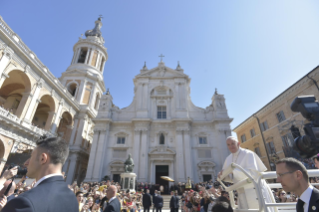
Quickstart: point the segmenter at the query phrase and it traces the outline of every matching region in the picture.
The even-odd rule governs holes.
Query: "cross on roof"
[[[161,57],[161,63],[163,58],[164,57],[166,57],[162,54],[158,57]]]

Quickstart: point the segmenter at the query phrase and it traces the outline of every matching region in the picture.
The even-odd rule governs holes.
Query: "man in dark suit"
[[[37,182],[32,189],[7,202],[1,212],[39,212],[43,211],[52,212],[60,212],[79,211],[79,206],[77,200],[73,192],[68,187],[63,178],[61,170],[69,154],[69,148],[67,143],[60,138],[51,138],[41,137],[36,143],[37,145],[34,149],[29,159],[24,163],[28,170],[26,175],[31,178],[35,178]]]
[[[152,212],[154,212],[155,206],[155,200],[157,196],[157,190],[155,190],[154,193],[152,200],[153,205],[153,209]]]
[[[178,194],[177,190],[174,194],[174,192],[171,192],[172,196],[170,202],[170,206],[171,212],[178,212],[179,206],[179,199],[177,195],[178,195]]]
[[[299,161],[293,158],[283,158],[276,162],[277,182],[281,182],[283,189],[287,192],[294,192],[299,198],[296,206],[297,212],[319,212],[319,191],[310,184],[308,178],[308,174],[306,169],[304,165]]]
[[[162,211],[163,203],[163,198],[160,194],[162,193],[159,191],[157,192],[157,196],[154,196],[154,203],[156,210],[156,212],[160,212]]]
[[[107,194],[108,202],[106,208],[105,207],[104,212],[120,212],[120,207],[121,209],[120,203],[116,196],[117,192],[117,187],[113,185],[112,185],[108,187]]]
[[[151,194],[150,196],[150,191],[151,190],[147,189],[145,194],[143,194],[142,202],[143,204],[144,212],[147,212],[145,211],[149,212],[150,206],[152,205]]]

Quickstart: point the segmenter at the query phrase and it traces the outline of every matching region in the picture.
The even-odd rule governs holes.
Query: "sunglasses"
[[[281,193],[281,195],[286,195],[286,193]]]

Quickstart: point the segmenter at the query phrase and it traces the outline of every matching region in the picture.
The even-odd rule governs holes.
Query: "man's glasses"
[[[290,173],[294,173],[296,171],[286,172],[281,174],[280,173],[278,174],[278,173],[276,174],[277,175],[277,178],[281,178],[283,176]],[[296,170],[297,171],[297,170]]]

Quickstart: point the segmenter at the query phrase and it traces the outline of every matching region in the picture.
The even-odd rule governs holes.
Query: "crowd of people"
[[[111,181],[74,183],[70,185],[65,184],[65,175],[61,171],[69,152],[67,143],[57,138],[43,138],[37,141],[37,146],[33,151],[30,158],[25,162],[28,177],[35,179],[30,185],[26,185],[26,177],[23,177],[16,185],[12,179],[18,172],[17,167],[5,170],[0,179],[0,208],[2,212],[29,212],[33,211],[84,212],[139,212],[144,211],[161,212],[164,205],[162,194],[171,194],[170,200],[167,207],[173,212],[215,212],[232,212],[230,194],[216,181],[197,183],[188,181],[184,183],[180,182],[166,186],[144,183],[137,183],[134,193],[130,190],[123,190],[118,182]],[[260,187],[265,188],[266,192],[262,194],[267,203],[266,194],[279,203],[290,202],[297,202],[297,212],[304,211],[299,208],[312,207],[312,211],[319,211],[311,206],[319,200],[319,191],[316,186],[312,187],[309,183],[319,183],[319,178],[309,178],[305,163],[311,165],[311,161],[307,160],[299,161],[293,158],[283,158],[276,162],[276,168],[277,182],[282,184],[284,189],[270,189],[266,182],[261,182]],[[226,140],[229,149],[232,154],[226,158],[223,168],[218,174],[219,178],[223,180],[225,185],[229,186],[240,181],[244,178],[233,170],[232,174],[223,174],[223,170],[231,164],[235,163],[248,170],[255,181],[258,177],[257,173],[264,172],[266,168],[258,156],[251,151],[239,148],[239,143],[235,138],[231,137]],[[234,201],[239,209],[258,208],[258,201],[250,201],[257,197],[251,183],[246,189],[239,188],[233,192]],[[319,155],[313,159],[315,167],[319,168]],[[267,208],[268,212],[272,211],[272,208]]]

